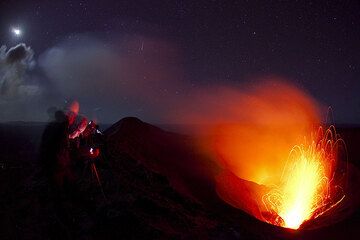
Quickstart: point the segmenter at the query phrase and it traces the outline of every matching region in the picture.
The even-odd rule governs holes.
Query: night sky
[[[355,1],[201,1],[29,1],[4,1],[0,2],[0,45],[6,45],[8,49],[22,43],[31,48],[33,54],[21,76],[11,77],[7,81],[19,81],[14,86],[22,91],[3,91],[0,95],[0,121],[20,120],[35,121],[47,120],[46,109],[50,106],[59,106],[76,98],[87,115],[94,115],[104,122],[113,122],[126,115],[135,115],[150,121],[160,121],[158,116],[162,109],[157,107],[168,95],[186,97],[186,91],[216,84],[237,85],[245,83],[251,85],[257,77],[273,75],[285,78],[311,95],[322,104],[333,108],[336,122],[360,124],[360,3]],[[1,71],[3,83],[9,67],[4,63]],[[21,36],[14,36],[11,27],[17,27],[23,31]],[[140,99],[150,89],[153,93]],[[120,83],[112,85],[119,78]]]

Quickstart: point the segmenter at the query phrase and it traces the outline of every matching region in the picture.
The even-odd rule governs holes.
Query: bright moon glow
[[[18,28],[12,28],[12,32],[17,36],[20,36],[21,34],[21,30]]]

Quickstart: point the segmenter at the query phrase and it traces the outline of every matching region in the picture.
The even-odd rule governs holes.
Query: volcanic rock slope
[[[48,196],[49,186],[40,173],[41,166],[37,160],[37,155],[44,125],[22,124],[0,124],[1,157],[0,182],[0,239],[150,239],[236,239],[242,236],[253,239],[263,239],[258,234],[241,227],[235,230],[237,224],[224,223],[212,210],[207,208],[193,197],[189,189],[182,188],[183,182],[176,183],[180,178],[175,176],[173,181],[181,190],[175,190],[165,175],[159,174],[162,170],[159,161],[165,161],[168,157],[177,158],[192,157],[196,156],[187,137],[167,132],[134,118],[125,118],[112,126],[105,132],[106,142],[100,161],[97,167],[102,185],[103,194],[89,168],[85,168],[81,178],[76,184],[79,192],[73,197],[66,196],[55,202]],[[198,180],[193,185],[197,188],[203,186],[202,176],[197,179],[189,174],[190,178],[184,181]],[[245,218],[253,219],[241,213],[237,219]],[[176,169],[176,165],[174,169],[165,169],[171,175]],[[199,188],[199,192],[210,192]]]
[[[157,238],[202,239],[237,239],[243,237],[254,239],[263,239],[260,235],[245,228],[237,228],[238,223],[226,225],[216,211],[220,210],[229,211],[229,207],[219,201],[206,174],[196,174],[204,168],[200,163],[193,158],[207,158],[196,151],[192,138],[164,131],[159,128],[143,122],[136,118],[124,118],[104,132],[107,137],[107,151],[111,170],[117,172],[116,177],[121,186],[118,186],[123,195],[131,196],[131,202],[127,202],[130,212],[141,225],[146,227],[147,234],[141,236],[153,236]],[[244,221],[244,218],[252,219],[242,213],[233,219],[229,216],[227,220],[233,220]],[[201,199],[207,198],[208,204],[199,201],[197,197]],[[186,172],[192,167],[196,170],[192,173]],[[210,207],[218,206],[216,210]],[[180,176],[183,172],[185,176]]]

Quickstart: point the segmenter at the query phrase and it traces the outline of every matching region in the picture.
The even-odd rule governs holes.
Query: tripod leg
[[[91,163],[91,167],[92,171],[93,172],[95,176],[99,186],[101,190],[103,196],[106,201],[107,201],[107,199],[104,193],[100,179],[95,163]]]

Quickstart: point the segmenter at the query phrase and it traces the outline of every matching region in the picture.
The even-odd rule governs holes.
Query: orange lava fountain
[[[334,183],[335,169],[339,147],[346,149],[343,141],[336,133],[335,127],[332,126],[324,132],[321,127],[316,137],[312,136],[310,142],[294,146],[289,155],[289,157],[280,180],[280,184],[273,187],[271,191],[263,196],[263,202],[266,207],[267,211],[276,216],[266,220],[272,224],[293,229],[298,229],[302,223],[308,220],[317,218],[337,205],[345,198],[342,188]]]

